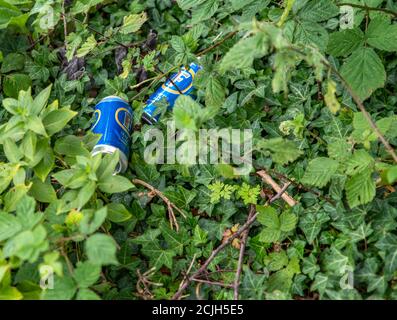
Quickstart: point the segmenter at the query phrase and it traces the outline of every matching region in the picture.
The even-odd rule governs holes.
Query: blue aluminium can
[[[175,101],[180,94],[192,96],[194,88],[193,83],[194,78],[197,72],[203,67],[195,63],[190,63],[189,68],[182,67],[178,73],[172,74],[170,78],[157,90],[150,96],[147,102],[143,112],[142,118],[146,123],[151,124],[157,123],[161,115],[156,113],[157,109],[156,103],[164,98],[168,101],[168,110],[171,110],[173,108]]]
[[[120,156],[119,163],[114,173],[125,172],[128,167],[128,162],[132,129],[133,111],[128,102],[121,98],[116,96],[108,96],[101,100],[95,107],[94,115],[95,121],[91,129],[92,132],[96,134],[101,134],[101,138],[92,150],[92,154],[104,153],[111,154],[119,150]]]

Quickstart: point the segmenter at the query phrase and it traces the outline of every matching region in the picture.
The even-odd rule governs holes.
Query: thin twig
[[[226,247],[231,244],[234,239],[238,237],[253,224],[256,220],[258,213],[257,211],[251,218],[247,220],[245,224],[235,233],[224,242],[215,249],[212,252],[208,259],[204,263],[193,275],[189,277],[181,283],[179,289],[172,298],[174,300],[179,300],[186,289],[192,281],[192,279],[199,277],[207,268],[208,266],[219,253]],[[282,196],[282,195],[286,190],[289,184],[287,184],[268,202],[271,203]]]
[[[175,226],[176,230],[179,231],[179,226],[176,219],[173,209],[177,210],[185,219],[187,217],[186,216],[182,210],[180,209],[174,204],[159,190],[155,188],[151,185],[144,181],[139,179],[134,179],[131,181],[135,184],[138,184],[148,189],[153,193],[159,197],[166,203],[168,210],[169,217],[171,229]]]
[[[248,228],[243,232],[242,236],[240,250],[239,257],[235,279],[233,286],[234,292],[234,300],[238,300],[239,298],[239,292],[240,280],[242,269],[246,244],[250,228]],[[250,220],[255,213],[256,212],[255,207],[256,206],[252,205],[251,204],[247,220]]]
[[[224,38],[207,48],[197,53],[196,56],[200,57],[206,54],[215,48],[219,46],[225,42],[228,39],[234,36],[237,32],[238,31],[233,31],[229,33],[224,37]]]
[[[384,8],[381,8],[369,7],[365,5],[362,5],[350,3],[345,3],[341,2],[343,3],[338,3],[337,6],[348,6],[368,11],[376,11],[385,13],[390,14],[397,18],[397,12],[395,11]]]
[[[67,22],[65,12],[65,0],[63,0],[61,9],[62,11],[61,16],[63,21],[64,33],[64,41],[65,49],[67,52],[68,45],[67,38],[68,34],[67,27]]]
[[[263,179],[264,183],[265,182],[271,186],[276,192],[280,192],[281,188],[272,178],[265,170],[261,170],[256,173]],[[297,203],[293,198],[289,196],[287,192],[286,192],[281,195],[281,196],[283,199],[285,201],[292,207],[296,205]]]
[[[192,281],[201,283],[205,283],[205,284],[221,286],[227,288],[232,288],[235,286],[232,284],[226,284],[222,282],[213,281],[201,279],[196,278],[192,278]]]

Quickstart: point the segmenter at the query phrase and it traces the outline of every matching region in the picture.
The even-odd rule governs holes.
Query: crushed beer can
[[[193,81],[198,71],[203,67],[195,63],[190,63],[188,67],[182,67],[179,72],[172,74],[170,78],[159,88],[150,96],[147,102],[143,112],[142,118],[146,123],[151,124],[158,122],[160,115],[157,109],[156,103],[164,98],[165,98],[168,103],[168,110],[172,109],[176,100],[181,94],[193,96],[194,87],[193,86]]]

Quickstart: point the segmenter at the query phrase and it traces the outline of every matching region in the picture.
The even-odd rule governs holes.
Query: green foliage
[[[0,299],[169,299],[176,293],[190,265],[190,273],[198,269],[217,247],[246,222],[250,206],[256,206],[257,220],[250,226],[242,267],[240,299],[396,299],[397,223],[396,197],[397,165],[364,114],[359,111],[346,86],[362,101],[380,132],[395,150],[397,144],[396,53],[397,33],[395,16],[382,9],[397,11],[391,0],[351,1],[368,8],[354,8],[354,23],[351,29],[341,28],[338,2],[330,0],[271,1],[267,0],[132,0],[119,2],[98,0],[58,1],[22,1],[0,0]],[[167,110],[165,101],[159,102],[162,117],[156,128],[165,132],[167,120],[174,120],[177,129],[248,129],[252,130],[252,170],[244,176],[235,175],[234,166],[224,163],[219,165],[149,164],[144,162],[145,134],[150,126],[138,123],[142,109],[149,95],[176,69],[193,61],[204,66],[194,79],[195,95],[178,97],[172,113]],[[134,110],[134,125],[128,171],[122,175],[113,175],[120,154],[91,156],[91,150],[100,137],[89,132],[94,105],[107,95],[119,95],[130,102]],[[231,284],[235,274],[219,270],[236,270],[242,238],[236,238],[231,245],[222,250],[208,266],[210,280]],[[280,186],[289,181],[288,193],[298,204],[290,208],[281,197],[269,205],[269,199],[277,193],[253,171],[265,169]],[[233,299],[233,292],[228,288],[204,284],[198,291],[190,287],[184,292],[189,298]],[[53,271],[54,288],[40,288],[40,280],[48,276],[48,269]],[[148,290],[138,291],[139,277],[146,277]],[[132,182],[135,178],[152,185],[156,192]],[[343,286],[352,274],[354,278],[353,288]],[[173,213],[179,230],[169,224]]]

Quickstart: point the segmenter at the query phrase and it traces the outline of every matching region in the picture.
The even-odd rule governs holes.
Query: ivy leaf
[[[356,49],[343,65],[340,71],[343,76],[356,94],[358,95],[361,100],[367,99],[375,90],[384,86],[386,79],[386,74],[385,69],[381,60],[372,48],[363,48]]]
[[[164,265],[169,268],[172,268],[173,262],[173,258],[176,254],[175,250],[169,249],[163,249],[157,240],[149,245],[142,248],[142,253],[149,257],[151,262],[151,264],[154,268],[158,269],[160,268]]]
[[[383,17],[374,17],[368,25],[368,29],[366,35],[368,44],[378,49],[388,51],[390,52],[397,51],[397,24],[390,24],[390,20]]]
[[[183,252],[184,246],[188,238],[187,233],[183,230],[178,231],[180,232],[176,232],[169,227],[164,221],[160,226],[160,229],[163,236],[169,246],[170,249],[176,252],[176,254],[181,255]]]
[[[18,93],[22,90],[28,90],[32,83],[31,79],[28,75],[15,73],[5,76],[3,80],[3,90],[6,96],[14,98],[18,98]]]
[[[108,265],[110,264],[117,265],[118,263],[116,256],[116,250],[117,250],[115,242],[112,237],[104,234],[97,233],[87,238],[85,246],[88,260],[94,264],[101,265]]]
[[[302,179],[302,183],[311,185],[321,187],[325,186],[330,180],[337,170],[339,165],[338,161],[328,158],[323,157],[319,157],[310,161],[308,166]]]
[[[302,230],[304,233],[309,244],[313,244],[314,241],[321,230],[323,225],[324,224],[330,220],[330,217],[323,211],[316,212],[318,213],[309,212],[302,217],[300,219],[299,226]]]
[[[372,177],[372,169],[366,169],[361,172],[354,175],[347,180],[345,189],[347,198],[350,208],[353,208],[359,205],[368,203],[368,202],[372,201],[375,196],[376,192],[376,186],[374,181]]]

